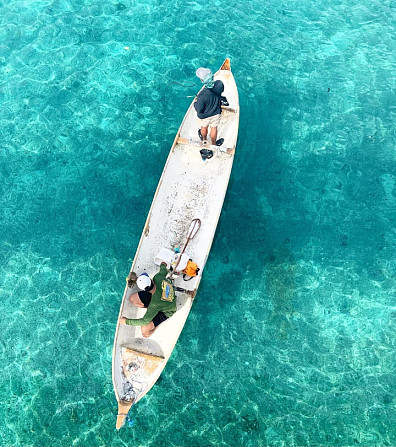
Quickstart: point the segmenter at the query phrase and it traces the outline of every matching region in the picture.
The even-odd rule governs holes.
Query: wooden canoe
[[[157,188],[130,271],[139,274],[145,271],[152,277],[159,269],[158,262],[158,253],[164,248],[170,250],[177,246],[184,247],[191,222],[195,219],[200,219],[202,225],[186,248],[186,253],[200,268],[199,274],[190,281],[184,281],[181,275],[174,280],[174,286],[185,289],[185,292],[176,292],[177,302],[177,312],[159,326],[151,337],[143,338],[140,327],[117,324],[113,349],[112,369],[114,390],[118,402],[117,429],[121,428],[132,405],[142,398],[154,385],[164,368],[180,335],[192,305],[210,250],[225,196],[232,167],[237,140],[239,120],[239,102],[236,84],[230,68],[230,60],[226,59],[222,66],[215,74],[215,80],[221,79],[226,89],[223,94],[230,104],[222,109],[221,122],[218,128],[218,138],[225,138],[221,147],[203,145],[198,136],[198,125],[196,113],[192,102],[176,135]],[[147,310],[132,305],[129,300],[130,295],[138,290],[137,285],[125,286],[119,317],[141,318]],[[204,162],[199,151],[204,147],[213,150],[214,156]]]

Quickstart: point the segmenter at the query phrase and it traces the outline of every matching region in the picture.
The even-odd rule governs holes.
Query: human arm
[[[215,82],[215,86],[214,84],[213,91],[214,91],[216,95],[221,96],[224,91],[224,85],[222,81],[218,80],[216,81]]]
[[[158,309],[153,305],[149,305],[149,306],[145,314],[142,318],[138,319],[130,319],[126,318],[125,320],[125,324],[127,325],[136,326],[143,326],[151,322],[158,312]]]
[[[160,270],[158,272],[153,278],[153,280],[156,286],[159,287],[161,286],[163,280],[164,280],[168,273],[168,271],[166,267],[167,264],[164,262],[162,262],[160,266]]]
[[[200,114],[204,112],[205,108],[205,102],[202,96],[203,95],[198,95],[194,103],[194,107],[197,112],[197,114]]]

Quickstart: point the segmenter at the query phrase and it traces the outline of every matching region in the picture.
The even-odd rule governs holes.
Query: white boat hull
[[[144,339],[140,327],[125,325],[117,325],[113,354],[113,384],[119,407],[119,415],[117,419],[117,429],[122,425],[129,407],[143,397],[155,383],[167,362],[182,330],[191,308],[211,247],[228,185],[233,162],[238,131],[239,113],[239,105],[237,89],[231,71],[226,69],[220,69],[215,75],[215,79],[221,79],[225,86],[224,96],[228,99],[230,105],[222,111],[221,123],[218,128],[218,138],[223,137],[225,141],[221,147],[209,146],[214,152],[213,158],[203,161],[199,152],[203,146],[198,137],[198,124],[195,110],[191,104],[173,144],[155,194],[131,270],[139,274],[145,271],[152,277],[159,269],[154,260],[163,247],[170,249],[177,246],[183,247],[191,221],[195,218],[201,219],[201,226],[195,236],[189,243],[186,251],[200,269],[199,275],[186,282],[180,275],[173,284],[192,292],[190,294],[176,291],[177,301],[177,312],[159,326],[151,337]],[[139,289],[126,287],[124,293],[119,316],[130,318],[141,318],[147,310],[131,305],[128,297]],[[226,67],[227,60],[222,68]]]

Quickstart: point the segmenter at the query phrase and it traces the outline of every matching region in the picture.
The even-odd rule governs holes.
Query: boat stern
[[[129,402],[124,402],[120,401],[119,403],[118,401],[118,410],[116,424],[116,429],[119,430],[125,423],[126,418],[130,409],[135,401]]]

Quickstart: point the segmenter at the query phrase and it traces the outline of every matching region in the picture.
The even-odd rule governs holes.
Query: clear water
[[[396,444],[396,363],[395,246],[396,188],[395,149],[396,87],[395,0],[216,1],[212,2],[141,0],[110,1],[50,0],[15,1],[0,0],[0,260],[1,321],[0,350],[0,442],[2,446],[209,446],[346,446],[388,446]],[[116,319],[126,276],[167,154],[184,113],[199,86],[193,71],[201,65],[217,68],[229,55],[240,92],[241,109],[240,136],[232,177],[215,241],[192,313],[159,384],[132,410],[130,426],[115,431],[116,408],[111,379],[111,353]]]

